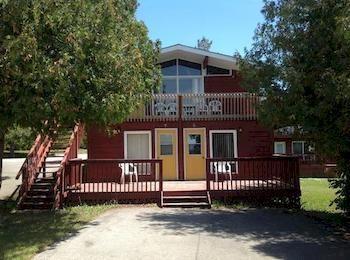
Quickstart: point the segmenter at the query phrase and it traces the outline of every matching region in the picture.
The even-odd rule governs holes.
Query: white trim
[[[195,54],[199,55],[206,56],[218,59],[235,63],[237,62],[235,58],[232,56],[224,54],[218,53],[213,52],[204,50],[197,48],[186,46],[181,44],[178,44],[174,45],[167,47],[161,49],[161,54],[165,54],[170,52],[179,51],[189,52]]]
[[[128,159],[127,156],[127,135],[138,134],[148,134],[149,138],[149,159],[152,159],[152,131],[124,131],[124,159]]]
[[[274,154],[284,154],[288,153],[286,151],[286,141],[275,141],[274,144]],[[282,144],[284,148],[282,149],[284,149],[284,153],[276,153],[277,148],[276,150],[277,145],[280,145],[278,144]]]
[[[203,140],[201,144],[201,155],[196,155],[198,156],[202,156],[202,151],[204,155],[204,159],[206,160],[207,156],[207,145],[206,128],[183,128],[183,155],[184,173],[184,180],[187,180],[186,167],[186,143],[187,145],[186,136],[186,130],[203,130],[204,136]],[[195,155],[190,155],[193,156],[197,156]],[[202,150],[203,148],[204,150],[204,151]]]
[[[176,165],[176,172],[177,180],[179,180],[178,161],[178,129],[176,128],[155,128],[155,155],[157,159],[159,159],[158,156],[158,131],[165,130],[175,130],[176,140],[173,140],[177,142],[175,142],[175,147]],[[164,172],[164,168],[163,166],[163,170]]]
[[[233,134],[234,146],[234,157],[237,158],[238,156],[238,151],[237,134],[237,130],[232,129],[229,129],[225,130],[209,130],[209,136],[210,148],[209,146],[210,152],[210,156],[212,159],[213,155],[213,142],[212,137],[213,133],[231,133]]]

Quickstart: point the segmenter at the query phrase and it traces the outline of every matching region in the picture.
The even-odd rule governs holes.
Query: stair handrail
[[[65,180],[64,182],[66,166],[71,159],[77,158],[78,153],[84,129],[83,125],[81,124],[76,124],[70,138],[68,147],[65,150],[63,158],[58,169],[56,173],[56,178],[55,185],[53,189],[54,193],[54,198],[53,209],[57,209],[61,208],[63,204],[64,186]]]
[[[20,204],[34,182],[37,174],[42,166],[49,152],[52,145],[52,139],[48,136],[38,135],[34,143],[26,157],[25,160],[15,178],[18,179],[22,176],[22,181],[18,197],[18,201],[17,205],[21,205]]]

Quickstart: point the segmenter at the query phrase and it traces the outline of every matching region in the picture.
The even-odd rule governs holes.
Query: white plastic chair
[[[155,115],[158,116],[164,116],[166,115],[167,107],[164,103],[157,103],[154,105],[155,111]]]
[[[213,162],[213,165],[214,169],[213,169],[215,176],[215,180],[217,183],[219,178],[219,174],[228,174],[230,178],[230,182],[232,179],[232,175],[235,171],[233,173],[232,168],[232,163],[227,161],[221,161],[217,162]]]
[[[129,181],[130,182],[132,182],[132,177],[134,174],[136,182],[138,182],[138,171],[136,166],[132,163],[119,163],[119,167],[122,169],[122,173],[121,180],[123,184],[125,181],[125,176],[130,176]]]
[[[201,102],[202,103],[198,103],[196,106],[196,111],[198,115],[207,115],[209,110],[209,109],[208,105],[205,104]]]
[[[167,115],[168,115],[172,116],[177,114],[177,104],[175,103],[169,103],[167,106]]]
[[[218,100],[213,100],[209,102],[209,109],[212,114],[221,114],[222,112],[222,103]]]

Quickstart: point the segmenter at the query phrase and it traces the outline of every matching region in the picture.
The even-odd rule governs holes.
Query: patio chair
[[[214,173],[216,182],[225,180],[226,178],[224,177],[228,176],[230,181],[232,180],[232,176],[235,172],[236,174],[235,164],[232,162],[224,161],[221,161],[217,162],[213,162],[212,165],[212,172]]]
[[[222,114],[222,103],[218,100],[213,100],[209,102],[209,109],[210,113],[215,115],[220,114]]]
[[[196,107],[196,111],[198,115],[208,115],[209,108],[208,105],[207,105],[203,102],[201,102],[197,104]]]
[[[167,106],[167,115],[172,116],[176,116],[177,112],[177,104],[175,103],[169,103]]]
[[[167,112],[167,106],[163,103],[157,103],[154,105],[155,111],[155,115],[158,116],[165,116]]]
[[[135,179],[136,182],[138,182],[138,171],[136,166],[132,163],[119,163],[119,166],[122,170],[121,183],[125,183],[125,181],[127,181],[128,178],[130,183]]]

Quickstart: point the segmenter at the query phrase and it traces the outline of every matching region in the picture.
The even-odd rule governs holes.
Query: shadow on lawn
[[[312,220],[298,213],[290,213],[282,210],[260,209],[236,210],[216,209],[218,210],[168,210],[156,213],[144,213],[138,215],[138,220],[147,222],[145,229],[149,228],[157,230],[166,234],[177,235],[186,235],[204,233],[214,236],[226,239],[230,238],[239,241],[246,242],[251,245],[251,250],[258,252],[264,255],[286,259],[349,259],[350,255],[350,243],[336,236],[328,230],[323,225]],[[252,246],[252,242],[256,242]]]
[[[86,222],[79,220],[76,213],[64,210],[57,212],[18,212],[14,211],[14,203],[7,204],[0,206],[0,259],[8,259],[28,257],[29,258],[36,253],[43,250],[44,248],[53,243],[67,238],[74,235]]]

